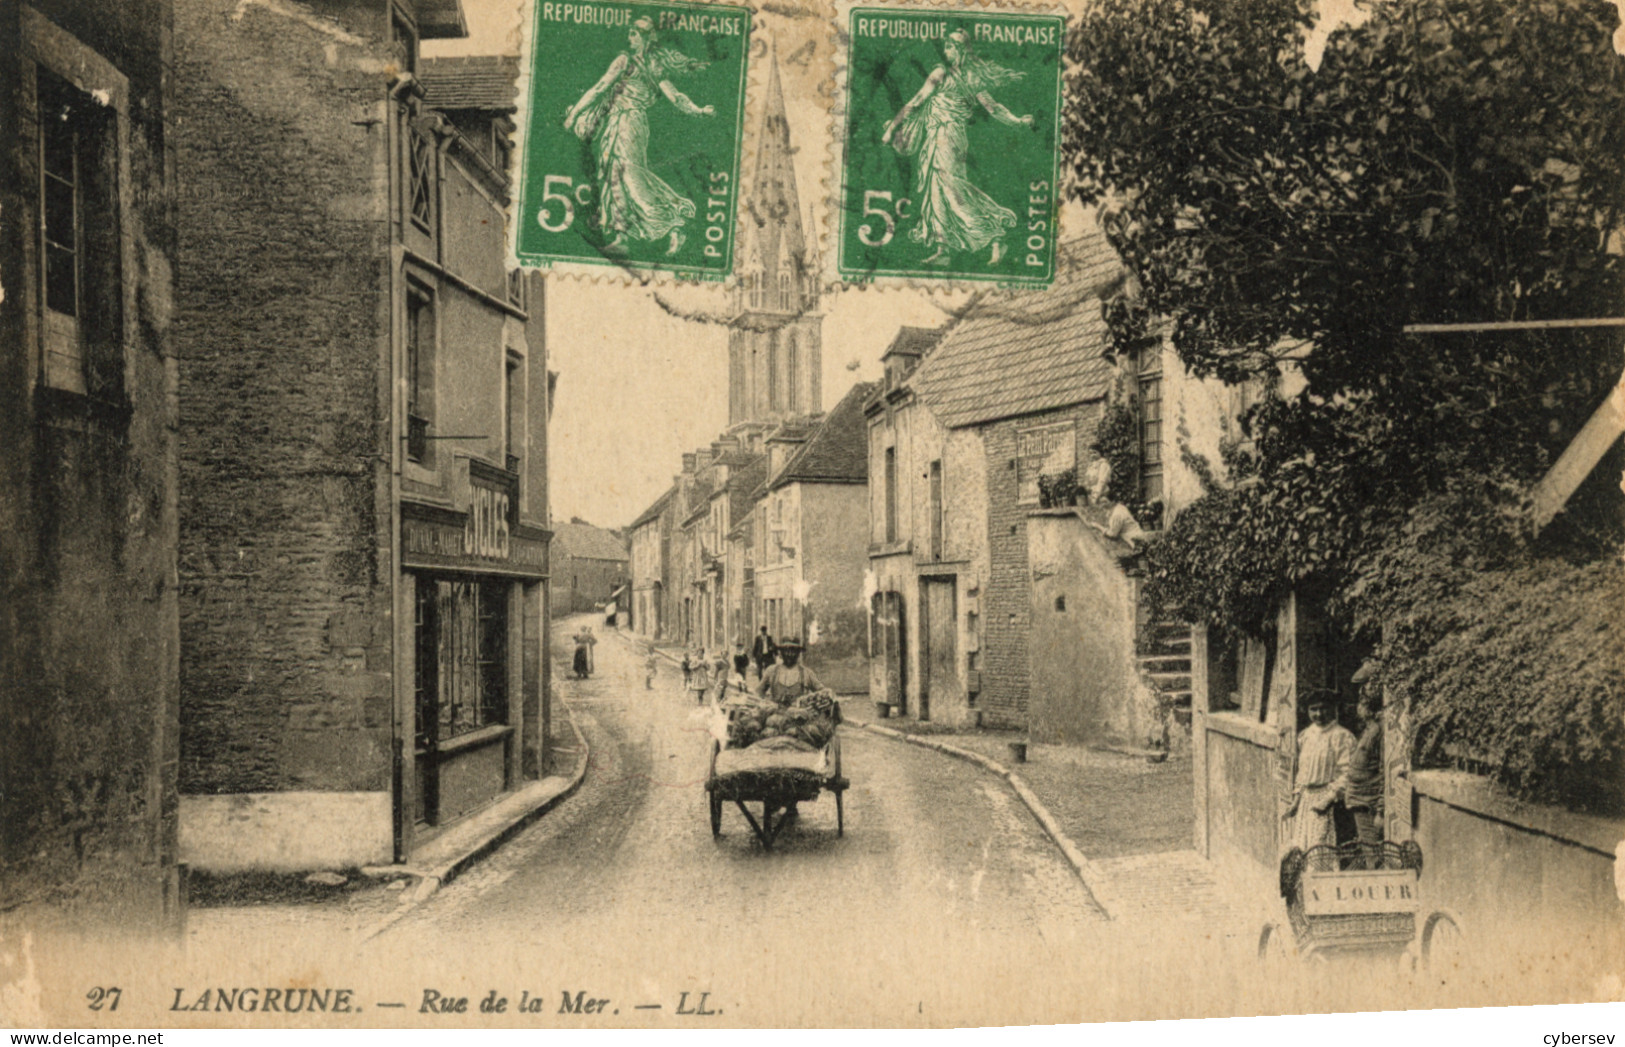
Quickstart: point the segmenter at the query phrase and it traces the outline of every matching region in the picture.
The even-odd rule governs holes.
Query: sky
[[[628,286],[620,276],[589,279],[555,274],[547,279],[546,306],[549,367],[560,374],[550,432],[549,467],[553,519],[579,517],[608,528],[627,525],[663,493],[681,467],[681,454],[709,445],[728,424],[727,328],[716,320],[729,310],[729,291],[691,285]],[[966,296],[898,287],[865,287],[823,295],[823,409],[830,410],[855,382],[879,378],[881,356],[900,326],[940,326]],[[755,32],[765,31],[779,56],[797,54],[809,39],[816,49],[811,62],[780,64],[801,206],[809,237],[827,218],[829,118],[819,89],[827,83],[834,39],[826,20],[794,19],[759,12]],[[471,35],[463,40],[425,42],[424,55],[520,53],[520,0],[464,0]],[[755,164],[754,140],[760,128],[766,69],[759,63],[752,66],[741,171],[746,193]]]

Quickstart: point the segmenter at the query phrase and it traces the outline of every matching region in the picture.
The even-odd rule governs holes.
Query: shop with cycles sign
[[[460,510],[413,502],[403,502],[401,517],[402,565],[409,569],[443,569],[520,574],[537,577],[545,576],[547,569],[546,532],[517,523],[517,493],[513,477],[471,460],[466,510]]]

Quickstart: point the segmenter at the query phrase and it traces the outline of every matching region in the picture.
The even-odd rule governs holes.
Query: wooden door
[[[953,578],[929,581],[926,586],[929,627],[928,688],[922,688],[922,706],[921,719],[927,719],[932,705],[940,710],[951,707],[958,695],[957,652],[957,598],[956,585]]]

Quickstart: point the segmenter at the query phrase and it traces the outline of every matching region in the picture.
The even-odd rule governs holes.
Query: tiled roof
[[[628,533],[658,518],[678,492],[675,485],[668,489],[628,527]]]
[[[626,560],[630,558],[625,543],[616,535],[606,530],[589,524],[573,522],[555,523],[552,543],[560,553],[568,557],[607,560]]]
[[[902,326],[891,344],[883,355],[881,359],[896,354],[911,356],[920,356],[928,353],[941,339],[944,333],[943,328],[929,328]]]
[[[433,108],[444,110],[468,109],[510,112],[516,110],[516,90],[519,60],[513,56],[463,56],[425,59],[419,65],[419,79],[425,91],[425,104]]]
[[[1038,291],[986,295],[975,302],[913,373],[909,384],[947,427],[956,428],[1050,410],[1104,397],[1112,371],[1103,353],[1109,342],[1098,296],[1123,273],[1117,256],[1100,232],[1094,232],[1061,246],[1060,272],[1051,288]]]
[[[730,476],[730,521],[737,524],[747,516],[758,497],[758,491],[766,477],[768,459],[766,455],[754,455],[750,462],[737,468]]]
[[[771,483],[772,490],[794,482],[866,482],[868,475],[868,437],[863,408],[865,403],[878,387],[877,383],[859,382],[851,389],[828,415],[818,430],[801,446]]]

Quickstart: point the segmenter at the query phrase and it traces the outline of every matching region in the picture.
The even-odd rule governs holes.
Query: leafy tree
[[[1180,514],[1148,552],[1146,596],[1158,614],[1177,612],[1229,631],[1257,631],[1283,591],[1312,579],[1329,586],[1343,624],[1371,635],[1395,620],[1417,626],[1381,647],[1390,684],[1423,702],[1423,742],[1437,752],[1467,722],[1496,773],[1531,796],[1564,792],[1534,769],[1544,758],[1597,768],[1618,760],[1622,732],[1597,726],[1625,711],[1620,667],[1591,674],[1583,701],[1564,689],[1560,656],[1517,678],[1517,694],[1494,691],[1506,678],[1432,655],[1457,626],[1483,641],[1495,586],[1563,575],[1587,594],[1605,590],[1586,565],[1621,546],[1619,503],[1581,492],[1595,526],[1568,525],[1539,547],[1480,525],[1517,518],[1518,498],[1571,438],[1621,373],[1617,329],[1406,336],[1404,324],[1612,316],[1625,298],[1625,261],[1617,250],[1625,205],[1625,63],[1611,48],[1616,8],[1599,0],[1404,0],[1370,4],[1366,21],[1331,32],[1318,70],[1306,63],[1302,43],[1316,20],[1311,0],[1096,0],[1071,33],[1065,135],[1074,195],[1101,207],[1104,230],[1135,276],[1137,295],[1109,303],[1104,314],[1120,352],[1165,335],[1192,372],[1232,382],[1274,373],[1288,353],[1308,383],[1301,396],[1261,403],[1244,422],[1248,440],[1227,450],[1225,480]],[[1520,601],[1524,633],[1496,651],[1518,660],[1545,639],[1585,632]],[[1437,542],[1440,520],[1481,544]],[[1521,710],[1485,727],[1497,708]],[[1589,647],[1587,666],[1608,664]]]
[[[1434,340],[1424,349],[1400,335],[1404,323],[1592,316],[1599,303],[1616,303],[1624,286],[1620,259],[1604,250],[1625,209],[1625,66],[1611,48],[1615,8],[1592,0],[1407,0],[1371,5],[1368,22],[1332,33],[1318,71],[1305,64],[1301,43],[1314,18],[1309,0],[1100,0],[1077,22],[1068,47],[1076,66],[1067,89],[1066,143],[1077,196],[1107,206],[1107,233],[1141,283],[1142,310],[1172,322],[1174,345],[1192,370],[1235,381],[1267,369],[1283,344],[1307,342],[1316,347],[1304,370],[1320,396],[1378,388],[1397,377],[1450,381],[1490,351],[1473,339]]]

